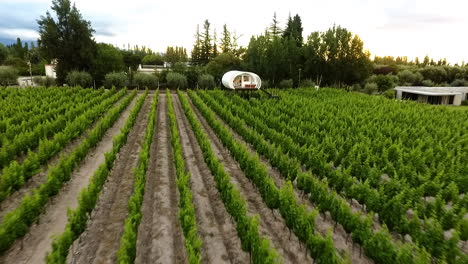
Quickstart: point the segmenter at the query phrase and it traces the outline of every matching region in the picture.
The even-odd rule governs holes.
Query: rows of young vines
[[[279,92],[281,100],[247,100],[220,92],[198,93],[202,98],[234,129],[250,143],[288,178],[297,181],[297,187],[310,194],[312,202],[318,204],[320,210],[327,211],[350,233],[355,241],[361,244],[368,255],[381,263],[391,263],[419,252],[410,262],[427,259],[427,252],[435,259],[453,263],[466,261],[466,256],[459,248],[459,239],[466,240],[466,211],[467,205],[462,176],[467,166],[460,163],[466,158],[467,140],[459,124],[467,121],[449,110],[430,107],[423,109],[434,114],[421,114],[420,105],[395,102],[384,99],[351,94],[324,89],[319,92],[301,90],[285,93]],[[376,132],[385,124],[390,127],[400,120],[386,113],[391,109],[402,119],[431,117],[456,119],[449,122],[442,121],[445,126],[453,130],[451,142],[455,142],[452,164],[445,166],[453,169],[458,168],[459,175],[444,176],[437,179],[427,178],[419,185],[411,185],[410,181],[397,173],[395,168],[404,167],[408,170],[412,168],[412,173],[420,173],[417,168],[406,166],[407,158],[393,143],[376,156],[387,155],[386,164],[391,163],[397,154],[398,166],[393,166],[393,173],[373,164],[378,162],[378,158],[361,158],[372,156],[369,152],[377,143],[367,137],[378,137],[387,142],[390,131],[387,127],[381,128],[383,136]],[[369,213],[364,219],[357,221],[361,216],[357,213],[352,214],[346,201],[338,198],[343,197],[357,199]],[[392,242],[391,236],[385,230],[385,226],[402,235],[409,234],[415,244],[400,246]],[[432,180],[440,189],[433,203],[425,201],[424,196],[431,195],[424,192]],[[380,233],[372,234],[372,213],[378,213],[378,217],[385,225]],[[354,150],[363,142],[368,142],[367,151]],[[392,134],[393,142],[405,141]],[[351,144],[347,152],[341,149],[346,144]],[[335,163],[329,156],[337,158],[341,163]],[[424,163],[426,167],[435,166],[431,163]],[[344,143],[336,146],[341,137]],[[402,137],[408,137],[406,133],[398,133]],[[332,188],[336,192],[328,193],[328,188]],[[373,248],[370,241],[381,248]],[[336,195],[336,199],[324,198]],[[394,125],[401,130],[402,124]],[[427,149],[433,146],[426,142]],[[434,168],[427,168],[423,171],[430,171]],[[376,119],[378,124],[371,123]],[[418,122],[420,127],[425,123]]]

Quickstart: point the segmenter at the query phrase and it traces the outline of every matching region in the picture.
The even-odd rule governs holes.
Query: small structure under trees
[[[399,86],[394,89],[397,91],[396,99],[401,99],[412,100],[423,103],[435,104],[450,105],[461,105],[463,100],[468,100],[468,87],[434,87],[412,86]]]
[[[260,77],[256,74],[251,72],[235,71],[229,71],[224,74],[222,78],[222,82],[225,87],[229,89],[236,90],[259,90],[261,87],[261,81]]]

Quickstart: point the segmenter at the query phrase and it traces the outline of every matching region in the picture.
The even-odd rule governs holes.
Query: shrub
[[[278,87],[279,85],[279,88],[292,88],[293,86],[293,80],[291,79],[285,79],[287,80],[283,80],[279,83]]]
[[[140,73],[138,73],[134,75],[133,82],[136,85],[141,88],[145,88],[154,89],[158,87],[158,78],[156,75]]]
[[[390,99],[394,99],[395,97],[395,91],[394,89],[390,89],[386,91],[383,94],[383,96]]]
[[[398,82],[398,77],[393,75],[387,74],[389,75],[374,75],[370,77],[367,81],[369,83],[375,83],[380,94],[381,93],[382,93],[389,89],[394,88],[396,83]]]
[[[6,66],[0,66],[0,85],[6,86],[11,85],[17,84],[18,74],[18,73],[14,68]]]
[[[72,71],[67,74],[66,79],[66,83],[70,86],[80,86],[86,88],[91,87],[92,85],[92,76],[88,73],[84,71]]]
[[[468,100],[463,100],[461,103],[461,105],[466,106],[468,106]]]
[[[271,86],[271,82],[268,80],[261,80],[261,88],[272,88]]]
[[[450,85],[450,86],[455,87],[457,87],[468,86],[468,81],[467,81],[464,79],[455,79]]]
[[[356,83],[357,84],[353,84],[351,87],[351,91],[362,91],[362,86],[360,84]]]
[[[428,79],[424,80],[421,82],[422,86],[432,87],[435,86],[434,82],[431,80],[426,80]]]
[[[104,85],[107,89],[111,89],[113,86],[119,89],[124,87],[127,86],[128,82],[128,78],[126,74],[123,72],[113,72],[105,75],[105,78]]]
[[[55,79],[51,77],[45,76],[47,77],[37,76],[33,78],[33,83],[36,85],[48,87],[55,86],[56,84]]]
[[[312,79],[306,79],[302,80],[299,86],[299,87],[304,88],[311,88],[315,87],[316,84],[315,83]]]
[[[364,92],[370,95],[373,94],[378,91],[378,86],[377,84],[373,82],[370,82],[366,84],[364,88]]]
[[[213,75],[208,74],[203,74],[199,76],[198,81],[198,87],[202,89],[212,89],[216,86]]]
[[[171,72],[166,75],[167,85],[171,88],[178,88],[182,89],[187,88],[187,79],[185,75],[179,73]]]

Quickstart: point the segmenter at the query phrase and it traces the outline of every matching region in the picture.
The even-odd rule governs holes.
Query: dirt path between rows
[[[0,203],[0,221],[2,221],[3,217],[9,212],[18,207],[25,195],[32,194],[34,190],[38,188],[40,184],[44,183],[46,181],[49,167],[55,166],[58,162],[61,156],[66,155],[70,153],[87,137],[89,132],[95,127],[100,118],[99,118],[93,122],[94,123],[80,135],[76,138],[72,140],[60,151],[50,159],[46,164],[41,167],[41,171],[33,176],[18,190],[13,193]],[[121,103],[126,96],[124,96],[118,100],[113,105],[108,108],[110,108]]]
[[[202,253],[202,263],[249,263],[249,257],[247,253],[242,251],[240,240],[237,235],[236,228],[224,206],[217,190],[215,181],[209,169],[204,161],[202,152],[189,123],[181,107],[180,102],[176,94],[172,94],[179,130],[183,152],[187,167],[191,174],[191,187],[196,214],[198,231],[203,242]]]
[[[105,184],[96,206],[91,215],[91,219],[84,233],[75,242],[69,251],[68,260],[69,263],[117,263],[116,254],[120,245],[120,240],[124,227],[124,222],[128,214],[128,201],[133,191],[134,181],[133,169],[136,167],[147,124],[147,119],[149,114],[152,97],[149,93],[138,116],[134,126],[128,135],[127,143],[122,147],[114,164],[114,166]]]
[[[105,160],[104,153],[108,151],[112,148],[112,141],[114,136],[119,133],[131,111],[135,102],[135,98],[132,103],[128,106],[110,129],[106,133],[101,141],[88,154],[76,170],[74,170],[71,176],[71,180],[67,182],[56,196],[52,197],[45,209],[43,214],[41,215],[37,224],[32,225],[28,233],[22,239],[18,239],[12,246],[0,259],[0,263],[42,263],[47,252],[51,250],[52,236],[59,234],[63,231],[68,220],[67,215],[67,208],[75,208],[78,204],[78,196],[81,190],[87,186],[91,177],[99,166]]]
[[[226,170],[231,176],[231,181],[239,190],[247,202],[249,215],[259,214],[260,218],[259,230],[262,236],[269,238],[277,251],[283,258],[285,263],[313,263],[312,259],[306,252],[305,248],[294,234],[290,234],[289,230],[285,224],[284,220],[278,212],[272,212],[263,201],[262,197],[255,187],[253,183],[249,181],[239,166],[238,162],[231,156],[229,150],[224,147],[222,143],[203,117],[195,107],[191,104],[192,108],[201,124],[204,131],[210,139],[213,152],[223,165]]]
[[[167,97],[163,94],[159,94],[157,113],[157,129],[153,137],[153,142],[151,147],[150,158],[146,178],[145,193],[142,208],[142,219],[138,229],[137,246],[137,254],[135,263],[187,263],[183,234],[178,219],[178,206],[179,196],[176,184],[176,178],[170,136],[169,123],[167,113]]]

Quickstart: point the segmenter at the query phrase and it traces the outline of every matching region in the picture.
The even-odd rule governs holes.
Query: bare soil
[[[26,194],[32,194],[34,190],[38,188],[40,184],[44,183],[46,181],[49,167],[55,166],[58,162],[61,156],[66,155],[70,153],[87,137],[89,133],[96,125],[100,118],[98,118],[94,123],[79,136],[71,141],[60,151],[49,160],[46,164],[41,167],[41,171],[30,178],[28,180],[21,188],[13,193],[1,202],[0,203],[0,222],[6,214],[19,206],[19,205]],[[113,106],[120,104],[125,96],[116,102],[115,102]]]
[[[65,184],[59,193],[50,200],[38,222],[31,227],[28,233],[22,239],[18,239],[12,246],[0,259],[0,263],[39,263],[43,262],[47,252],[51,250],[51,245],[53,236],[62,233],[68,220],[67,215],[67,208],[76,208],[78,201],[77,199],[80,191],[88,185],[90,179],[94,172],[105,159],[104,154],[112,148],[112,139],[118,133],[125,122],[135,102],[135,98],[133,101],[120,116],[115,123],[106,133],[103,138],[94,149],[89,152],[87,156],[77,169],[72,173],[71,180]]]
[[[158,100],[157,127],[156,133],[154,133],[150,154],[150,159],[146,178],[145,193],[142,208],[142,218],[138,230],[136,263],[187,263],[183,234],[178,219],[178,190],[176,184],[176,178],[171,144],[170,139],[170,131],[168,123],[167,108],[167,99],[164,94],[160,94]]]
[[[209,169],[204,161],[202,153],[195,136],[187,119],[182,109],[177,95],[173,95],[173,100],[183,149],[183,153],[187,167],[191,175],[191,187],[196,214],[197,225],[199,233],[203,242],[202,255],[202,259],[203,263],[249,263],[249,255],[241,249],[241,244],[239,239],[232,219],[225,209],[216,186],[214,179]]]
[[[209,137],[211,141],[211,145],[216,156],[222,163],[227,172],[231,175],[231,180],[235,186],[239,189],[241,193],[246,200],[248,205],[248,214],[253,215],[259,214],[260,218],[260,224],[259,229],[262,235],[268,238],[272,241],[273,246],[283,258],[285,263],[312,263],[313,261],[309,254],[307,253],[305,248],[294,234],[290,232],[279,212],[270,210],[263,201],[261,196],[251,181],[247,178],[237,162],[230,154],[229,150],[224,147],[222,143],[203,117],[196,108],[192,104],[192,107],[205,132]]]
[[[147,119],[150,109],[152,95],[148,95],[138,116],[135,124],[128,136],[127,142],[120,151],[102,192],[100,196],[96,207],[91,214],[91,219],[85,232],[75,242],[70,250],[68,258],[68,263],[116,263],[116,254],[119,248],[121,235],[123,234],[124,222],[128,214],[128,201],[133,191],[134,179],[133,169],[136,167],[147,124]]]

